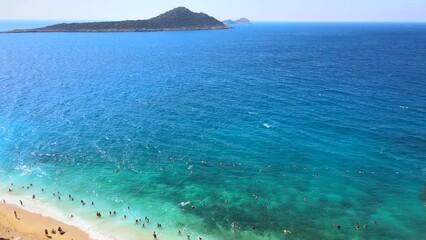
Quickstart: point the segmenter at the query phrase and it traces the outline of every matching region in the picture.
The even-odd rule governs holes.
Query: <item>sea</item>
[[[259,23],[235,27],[229,30],[122,33],[36,33],[0,34],[0,198],[23,199],[37,212],[53,215],[89,231],[100,233],[115,239],[151,239],[154,230],[161,239],[199,239],[209,240],[314,239],[426,239],[426,23]],[[47,25],[44,22],[18,21],[1,21],[0,30]]]

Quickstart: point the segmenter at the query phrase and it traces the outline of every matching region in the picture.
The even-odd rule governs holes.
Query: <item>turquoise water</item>
[[[224,31],[203,31],[136,33],[72,33],[12,34],[0,35],[0,191],[13,187],[12,195],[29,197],[33,194],[49,205],[93,223],[97,229],[115,231],[117,239],[132,239],[122,234],[155,231],[180,239],[177,230],[210,239],[426,239],[426,206],[426,24],[269,24],[259,23]],[[152,219],[146,230],[135,224],[133,219],[146,217]],[[95,211],[102,211],[103,220],[96,220]],[[109,210],[117,210],[117,217],[108,217]],[[61,201],[51,194],[61,191]],[[156,222],[162,223],[163,230],[155,229]],[[68,194],[74,195],[75,202],[68,200]],[[89,204],[82,206],[79,199],[83,199]],[[362,229],[354,229],[357,221]],[[31,183],[33,187],[21,189]],[[333,224],[342,226],[339,231]]]

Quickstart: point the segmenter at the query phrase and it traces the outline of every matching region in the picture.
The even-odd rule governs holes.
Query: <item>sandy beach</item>
[[[104,211],[103,217],[95,217],[96,209],[93,209],[93,219],[81,217],[78,213],[72,217],[64,217],[62,211],[68,211],[61,208],[53,207],[40,199],[31,199],[22,195],[18,197],[7,192],[0,192],[0,240],[7,239],[19,239],[23,240],[32,239],[49,239],[86,240],[90,239],[103,240],[127,239],[129,240],[152,239],[155,231],[158,239],[182,239],[186,238],[186,234],[190,234],[194,236],[194,233],[182,228],[182,234],[178,235],[174,230],[155,227],[155,223],[148,224],[136,223],[134,219],[118,218],[111,216],[107,217],[108,213]],[[60,235],[59,227],[66,233]],[[44,234],[47,228],[48,234]],[[124,226],[122,221],[127,222]],[[57,233],[52,233],[53,229]],[[22,206],[19,205],[22,200]]]
[[[90,239],[88,234],[76,227],[65,224],[52,218],[29,212],[12,204],[2,203],[0,205],[0,239],[14,239],[31,240],[46,239],[71,240],[69,239],[80,240]],[[60,226],[65,233],[62,235],[57,231]],[[52,229],[56,229],[56,234],[52,234]],[[47,236],[45,234],[45,228],[49,232]],[[16,218],[14,213],[16,211]]]

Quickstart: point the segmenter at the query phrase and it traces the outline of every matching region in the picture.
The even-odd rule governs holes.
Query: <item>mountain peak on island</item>
[[[65,23],[53,25],[41,28],[29,29],[20,29],[6,32],[9,33],[38,32],[134,32],[157,31],[171,31],[194,30],[211,30],[228,29],[230,28],[220,21],[204,13],[196,13],[184,7],[177,7],[150,19],[144,20],[128,20],[124,21],[102,22],[74,23],[65,24]]]
[[[181,7],[175,8],[146,21],[157,22],[161,22],[163,26],[173,28],[189,27],[193,27],[202,28],[211,26],[221,28],[226,27],[223,23],[216,19],[204,13],[197,13],[193,12],[187,8]]]

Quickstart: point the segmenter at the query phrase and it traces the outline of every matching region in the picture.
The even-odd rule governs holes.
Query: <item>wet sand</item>
[[[86,240],[90,239],[88,234],[76,227],[65,224],[52,218],[43,216],[39,214],[33,213],[11,204],[0,203],[0,238],[30,240],[49,239],[45,234],[45,229],[48,229],[49,233],[50,239],[67,240],[73,239],[76,240]],[[58,231],[59,226],[66,232],[62,236]],[[52,234],[52,229],[56,229],[56,234]],[[14,213],[16,210],[17,216],[19,219],[16,218]]]

